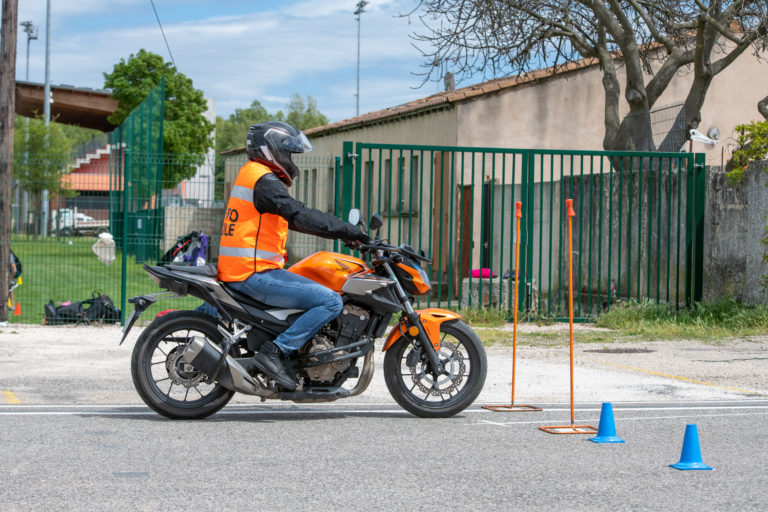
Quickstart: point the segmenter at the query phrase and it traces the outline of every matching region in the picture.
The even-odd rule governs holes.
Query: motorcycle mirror
[[[349,211],[348,220],[349,223],[355,225],[359,225],[361,218],[361,213],[359,209],[354,208]]]
[[[378,231],[381,227],[383,224],[383,220],[382,218],[378,212],[374,212],[371,218],[370,225],[370,229],[374,231]]]

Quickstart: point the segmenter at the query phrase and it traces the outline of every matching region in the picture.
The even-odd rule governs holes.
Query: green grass
[[[725,298],[710,304],[697,304],[691,309],[672,310],[668,305],[645,301],[641,302],[633,301],[612,306],[609,311],[597,318],[596,326],[616,330],[627,336],[634,336],[647,340],[678,339],[696,339],[714,342],[728,338],[756,336],[768,334],[768,309],[765,305],[751,306],[742,304],[731,298]]]
[[[471,326],[497,327],[505,325],[509,314],[506,310],[495,308],[488,309],[474,308],[464,308],[460,309],[453,307],[449,307],[448,309],[456,312],[460,314],[464,322]]]
[[[42,240],[14,239],[11,245],[23,264],[22,284],[14,290],[15,297],[21,306],[21,316],[9,315],[10,323],[41,324],[44,316],[44,305],[51,299],[56,304],[69,300],[80,301],[88,299],[94,291],[109,295],[117,307],[121,308],[122,254],[118,251],[114,262],[108,267],[99,261],[91,249],[97,238],[84,237],[58,240],[54,238]],[[143,263],[137,263],[134,256],[129,256],[126,267],[127,297],[161,291],[143,269]],[[163,309],[196,307],[201,301],[193,297],[187,297],[162,301],[152,306],[141,318],[150,318]],[[127,304],[129,312],[133,305]]]
[[[44,305],[51,299],[57,304],[67,300],[80,301],[90,298],[93,291],[108,294],[120,308],[122,269],[122,254],[117,252],[115,261],[108,267],[99,261],[91,249],[96,238],[85,238],[32,240],[24,238],[13,238],[12,247],[23,263],[22,284],[14,292],[21,305],[21,316],[10,316],[11,323],[41,324],[44,314]],[[581,343],[651,340],[688,339],[717,342],[731,338],[768,335],[768,306],[748,306],[731,299],[724,299],[712,304],[698,304],[691,310],[672,310],[668,305],[633,301],[615,305],[596,319],[595,325],[609,330],[578,330],[577,340]],[[464,321],[477,329],[478,334],[486,345],[507,345],[512,343],[512,331],[499,329],[508,323],[509,313],[503,309],[464,308],[459,311]],[[143,269],[143,263],[130,256],[127,261],[127,297],[161,291]],[[569,342],[566,329],[556,331],[518,332],[518,343],[536,345],[557,345]],[[142,317],[146,322],[163,309],[190,309],[200,304],[200,300],[189,296],[185,298],[164,300],[152,306]],[[532,323],[544,325],[552,322],[545,319],[534,319]]]
[[[669,340],[695,340],[711,343],[723,343],[730,339],[746,339],[768,336],[768,307],[764,305],[752,306],[742,304],[729,297],[712,304],[698,304],[692,309],[674,310],[665,304],[657,304],[652,301],[632,301],[615,305],[596,319],[594,325],[580,323],[574,336],[576,343],[603,343]],[[565,345],[569,343],[567,324],[558,330],[524,332],[528,329],[518,329],[518,345],[550,346]],[[510,346],[514,340],[511,329],[499,329],[497,324],[485,325],[479,323],[474,326],[479,337],[486,346]]]

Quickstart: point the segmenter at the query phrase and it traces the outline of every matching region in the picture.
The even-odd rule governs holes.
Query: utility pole
[[[369,2],[365,0],[360,0],[356,5],[356,9],[354,12],[357,22],[357,71],[356,100],[356,116],[359,116],[360,90],[360,22],[362,13],[366,12],[364,8]]]
[[[18,13],[18,0],[2,0],[2,25],[0,29],[0,68],[2,72],[0,76],[0,322],[8,322],[8,298],[9,278],[8,267],[10,259],[11,205],[13,145],[15,102],[16,43],[17,35]]]

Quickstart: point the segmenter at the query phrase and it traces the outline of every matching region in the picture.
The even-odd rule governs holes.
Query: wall
[[[766,190],[768,183],[768,161],[752,164],[741,183],[734,185],[730,184],[723,169],[719,167],[709,168],[707,191],[707,207],[705,213],[704,302],[712,301],[724,296],[730,296],[748,303],[768,303],[768,291],[762,286],[763,276],[768,275],[768,265],[763,260],[767,247],[760,242],[766,234],[768,207],[768,194]]]
[[[561,74],[545,80],[499,90],[457,103],[458,117],[457,145],[464,146],[545,149],[603,150],[604,122],[604,94],[601,71],[596,65],[586,68]],[[720,165],[729,159],[736,139],[735,126],[748,121],[761,119],[756,103],[765,96],[765,82],[768,75],[768,61],[757,59],[749,50],[743,54],[727,68],[713,79],[701,111],[702,119],[698,130],[706,135],[710,128],[716,127],[721,132],[720,143],[714,146],[700,143],[687,144],[685,149],[706,153],[706,165]],[[652,109],[685,101],[692,79],[692,69],[685,68],[679,71]],[[619,107],[621,117],[627,114],[628,108],[622,91]],[[620,85],[625,86],[625,75],[622,63],[617,62]]]
[[[457,110],[449,106],[442,110],[436,110],[408,117],[374,123],[365,126],[327,134],[311,135],[310,140],[317,149],[312,153],[329,157],[342,156],[342,143],[346,141],[397,144],[443,145],[452,146],[457,144]]]

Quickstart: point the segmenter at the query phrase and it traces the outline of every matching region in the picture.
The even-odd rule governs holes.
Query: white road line
[[[103,416],[133,416],[156,415],[150,409],[135,405],[121,406],[65,405],[61,406],[29,405],[27,406],[0,406],[0,416],[75,416],[80,415]],[[353,414],[360,415],[369,414],[396,413],[409,414],[394,406],[380,407],[375,406],[356,409],[340,409],[329,406],[319,406],[298,408],[294,406],[276,407],[267,407],[256,405],[232,405],[218,412],[215,417],[227,415],[334,415]],[[768,405],[755,405],[739,404],[737,405],[712,405],[629,407],[614,406],[614,413],[620,416],[622,412],[653,411],[722,411],[749,410],[757,412],[720,413],[713,415],[695,415],[699,417],[734,415],[747,415],[768,414],[756,411],[768,409]],[[473,407],[465,410],[460,414],[474,414],[495,415],[495,419],[501,420],[506,415],[515,413],[501,413]],[[538,423],[544,420],[513,422],[482,420],[482,423],[504,425]],[[544,408],[544,413],[570,411],[569,407]],[[600,407],[592,408],[576,408],[579,413],[592,413],[601,411]],[[660,416],[655,418],[669,418],[678,416]],[[536,412],[526,412],[541,417]],[[649,419],[652,417],[640,417],[636,419]]]

